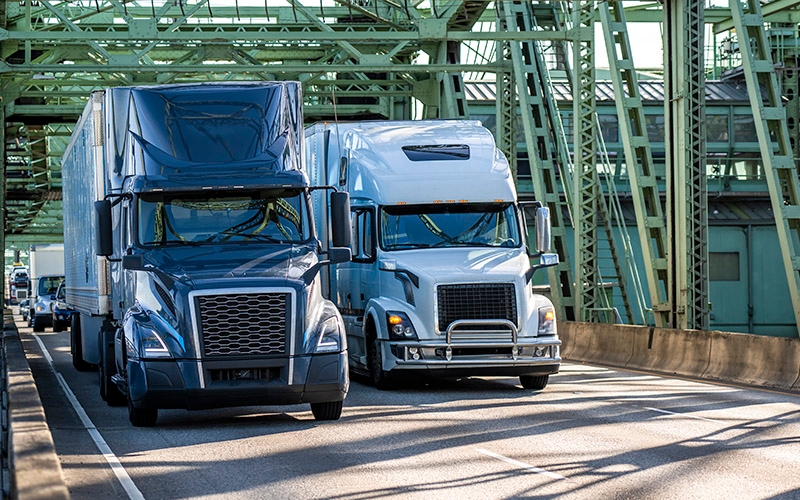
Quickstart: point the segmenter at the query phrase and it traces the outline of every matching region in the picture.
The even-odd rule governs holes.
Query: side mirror
[[[550,251],[551,233],[551,225],[549,208],[545,207],[539,207],[536,212],[536,249],[538,253],[545,253]]]
[[[128,270],[144,270],[145,266],[143,257],[139,254],[132,255],[122,255],[122,265],[123,269]]]
[[[94,203],[97,225],[97,232],[96,255],[107,257],[113,255],[113,234],[112,223],[111,202],[107,200],[101,200]]]
[[[344,247],[349,248],[351,244],[350,211],[349,194],[342,191],[337,191],[330,194],[331,237],[332,239],[332,246],[341,248]]]

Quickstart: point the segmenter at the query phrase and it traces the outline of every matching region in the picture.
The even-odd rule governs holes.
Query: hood
[[[397,268],[407,270],[421,277],[425,277],[436,283],[455,282],[464,283],[480,281],[486,281],[488,275],[491,281],[513,281],[522,277],[530,267],[530,260],[523,246],[519,248],[454,248],[407,250],[389,253],[381,261],[394,260]]]
[[[298,279],[319,260],[313,249],[313,245],[272,245],[268,246],[232,245],[203,245],[202,247],[184,246],[150,250],[144,254],[144,260],[155,267],[159,276],[166,282],[182,282],[189,284],[201,281],[235,278],[263,278]]]

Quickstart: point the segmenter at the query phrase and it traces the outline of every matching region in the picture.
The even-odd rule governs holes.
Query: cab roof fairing
[[[262,82],[246,84],[239,82],[216,82],[203,84],[165,85],[114,88],[106,101],[116,123],[115,130],[125,131],[123,136],[113,138],[115,145],[114,163],[119,173],[160,177],[193,176],[270,176],[280,172],[303,170],[302,153],[303,134],[300,89],[298,82]]]
[[[492,134],[476,121],[408,121],[397,122],[371,123],[364,127],[354,127],[347,131],[344,138],[345,149],[350,151],[348,181],[351,197],[369,197],[381,205],[408,204],[423,204],[437,202],[493,202],[499,200],[510,202],[516,201],[516,192],[508,162],[504,156],[496,147]],[[447,160],[411,161],[401,148],[405,146],[421,146],[425,145],[467,145],[470,149],[470,158],[465,160]]]

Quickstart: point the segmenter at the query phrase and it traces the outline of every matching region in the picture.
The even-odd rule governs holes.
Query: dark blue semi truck
[[[317,420],[338,419],[349,387],[346,340],[340,312],[320,292],[319,270],[325,265],[350,260],[348,196],[326,187],[332,208],[325,232],[332,241],[320,241],[313,220],[308,176],[303,169],[303,132],[301,88],[297,82],[240,82],[110,88],[92,93],[63,158],[66,303],[75,310],[70,329],[73,364],[78,370],[98,370],[101,397],[112,405],[127,405],[133,426],[155,426],[159,409],[178,408],[194,410],[223,407],[309,403]]]

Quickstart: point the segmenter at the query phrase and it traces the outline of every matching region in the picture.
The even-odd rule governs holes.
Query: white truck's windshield
[[[507,203],[465,204],[450,203],[446,204],[385,206],[381,210],[381,219],[380,244],[384,250],[397,250],[434,247],[478,246],[489,247],[518,247],[522,244],[517,216],[513,204]]]
[[[312,237],[305,194],[300,188],[248,191],[237,193],[212,193],[192,194],[149,193],[138,196],[137,213],[137,233],[139,245],[158,246],[176,244],[218,243],[222,242],[237,243],[254,241],[269,242],[302,242]]]

